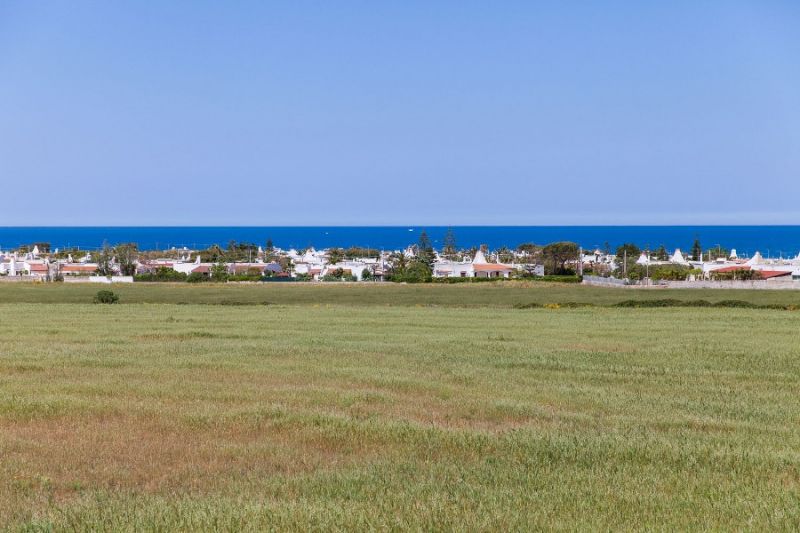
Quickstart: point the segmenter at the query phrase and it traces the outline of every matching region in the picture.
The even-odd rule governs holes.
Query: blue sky
[[[24,2],[0,2],[0,225],[78,225],[549,224],[800,223],[800,1],[585,2]]]

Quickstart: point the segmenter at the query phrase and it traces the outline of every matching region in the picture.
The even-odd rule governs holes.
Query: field
[[[204,284],[173,283],[142,283],[113,285],[112,290],[120,295],[122,303],[219,304],[244,305],[252,304],[303,305],[331,304],[357,306],[423,306],[493,308],[513,307],[519,305],[576,302],[607,306],[626,300],[651,300],[668,298],[682,300],[704,299],[713,302],[728,300],[740,300],[762,305],[769,304],[794,305],[800,307],[800,291],[787,290],[649,289],[604,288],[567,284],[532,282],[505,282],[507,283],[441,284],[406,285],[402,284],[336,283],[317,284],[307,283]],[[96,291],[110,287],[91,283],[71,284],[39,284],[6,282],[0,284],[0,303],[91,303]]]
[[[0,284],[0,523],[11,529],[216,530],[399,529],[520,530],[541,529],[799,529],[800,519],[800,312],[757,309],[624,309],[605,307],[575,309],[514,309],[517,304],[579,301],[601,305],[638,298],[737,299],[761,303],[798,304],[800,296],[795,292],[637,291],[564,286],[205,286],[164,285],[115,287],[123,305],[91,305],[96,286],[38,286]]]

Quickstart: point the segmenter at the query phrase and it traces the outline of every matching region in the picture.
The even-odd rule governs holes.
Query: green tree
[[[426,231],[424,229],[419,236],[418,247],[420,251],[432,249],[432,245],[429,237]]]
[[[693,260],[697,261],[702,260],[702,248],[700,242],[698,238],[696,238],[693,245],[691,249],[691,255]]]
[[[436,258],[431,242],[425,230],[423,230],[420,235],[418,246],[418,260],[427,265],[428,269],[432,271],[433,265]]]
[[[38,248],[40,254],[49,254],[51,250],[51,244],[48,242],[37,242],[35,243],[34,243],[30,246],[31,250],[35,247]]]
[[[344,256],[344,251],[340,248],[330,248],[328,251],[328,262],[332,264],[338,263],[343,260]]]
[[[625,243],[616,248],[616,257],[621,260],[626,256],[630,261],[631,257],[635,263],[641,253],[641,249],[636,245],[632,243]]]
[[[118,244],[114,249],[114,255],[116,256],[121,275],[126,276],[132,276],[136,274],[136,264],[138,256],[138,247],[136,243]]]
[[[448,228],[444,239],[442,251],[443,255],[449,259],[454,259],[457,253],[457,247],[456,240],[454,232],[452,228]]]
[[[504,246],[497,250],[498,262],[506,264],[514,262],[515,257],[511,250]]]
[[[730,253],[726,248],[719,246],[712,248],[706,250],[705,255],[706,258],[711,258],[711,260],[718,258],[725,258],[729,257]]]
[[[655,259],[659,261],[667,261],[669,258],[668,252],[663,244],[659,246],[659,248],[655,251],[654,256],[655,254]]]
[[[201,260],[203,262],[209,263],[207,262],[215,263],[224,260],[225,253],[222,249],[217,243],[204,250],[200,252]]]
[[[568,274],[574,272],[566,267],[567,262],[577,260],[578,250],[578,246],[575,242],[563,241],[549,244],[543,247],[542,254],[545,264],[546,269],[549,269],[549,274]]]
[[[227,280],[229,276],[226,263],[220,261],[212,266],[210,270],[212,280],[220,282],[228,281]]]
[[[109,277],[113,275],[113,271],[112,258],[113,260],[112,250],[107,243],[104,243],[103,247],[98,255],[98,266],[96,270],[96,275]]]

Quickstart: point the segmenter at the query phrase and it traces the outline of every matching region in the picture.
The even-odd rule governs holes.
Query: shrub
[[[422,261],[414,260],[404,268],[396,270],[391,276],[391,281],[395,282],[416,283],[421,283],[430,282],[432,279],[431,267]]]
[[[102,290],[97,292],[94,298],[94,303],[99,304],[113,304],[118,303],[120,297],[113,292],[109,290]]]
[[[134,276],[134,281],[139,282],[175,282],[186,281],[188,276],[184,273],[175,271],[174,269],[166,267],[158,267],[155,271]]]
[[[511,278],[497,277],[438,277],[432,279],[433,282],[438,283],[452,284],[463,283],[471,283],[494,282],[498,282],[510,279]]]
[[[738,300],[724,300],[716,303],[714,307],[739,308],[758,308],[759,306],[755,304],[749,302]]]

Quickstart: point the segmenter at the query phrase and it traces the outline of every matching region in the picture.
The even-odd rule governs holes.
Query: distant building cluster
[[[750,257],[739,257],[735,249],[722,255],[699,251],[693,259],[679,249],[668,255],[664,248],[658,253],[636,250],[637,256],[598,250],[586,252],[573,243],[556,243],[552,245],[490,252],[486,248],[446,252],[413,245],[403,250],[387,251],[356,250],[364,252],[344,254],[342,249],[305,250],[252,247],[242,261],[226,260],[224,254],[211,262],[208,250],[172,249],[160,252],[135,252],[122,260],[118,247],[99,251],[59,253],[59,249],[42,251],[36,246],[0,252],[0,280],[130,282],[139,279],[154,281],[181,279],[195,280],[346,281],[387,281],[407,264],[424,264],[428,278],[504,279],[518,277],[538,277],[553,273],[591,274],[620,279],[656,279],[665,272],[682,280],[800,280],[800,255],[792,258],[764,258],[758,251]]]
[[[167,270],[180,274],[212,278],[216,275],[261,277],[323,281],[333,278],[355,281],[382,281],[388,278],[399,257],[414,261],[419,255],[418,247],[411,246],[402,251],[380,252],[373,257],[340,258],[330,250],[316,250],[312,247],[305,250],[271,248],[268,253],[260,246],[252,260],[240,262],[228,261],[209,262],[201,260],[201,251],[186,248],[170,250],[172,257],[154,258],[137,257],[134,262],[135,272],[125,277],[121,262],[112,255],[103,269],[99,261],[100,251],[87,252],[75,258],[71,253],[64,256],[56,249],[53,254],[43,253],[35,246],[30,251],[0,251],[0,275],[24,280],[49,281],[58,278],[67,281],[100,281],[104,278],[114,277],[114,281],[132,281],[138,275],[153,274]],[[544,275],[544,265],[517,261],[507,264],[499,262],[496,255],[488,257],[482,250],[477,250],[471,257],[447,258],[433,250],[431,276],[439,278],[508,278],[515,274]],[[513,259],[522,259],[525,254],[512,254]]]

